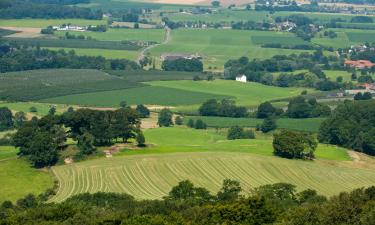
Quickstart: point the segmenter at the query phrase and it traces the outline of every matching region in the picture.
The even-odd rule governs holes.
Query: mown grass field
[[[372,185],[375,181],[375,176],[372,170],[358,169],[334,166],[329,164],[318,162],[309,162],[294,160],[289,160],[273,157],[242,153],[207,152],[205,153],[180,153],[125,156],[87,161],[73,165],[52,167],[54,172],[60,184],[57,194],[50,200],[58,202],[78,193],[99,191],[128,193],[139,199],[155,199],[166,195],[172,187],[182,180],[188,179],[197,185],[208,188],[212,192],[218,191],[221,186],[223,179],[228,178],[239,180],[245,191],[260,185],[279,182],[287,182],[297,185],[298,190],[310,188],[317,190],[320,194],[331,195],[336,194],[340,191],[347,191],[359,187]]]
[[[111,28],[104,32],[68,32],[76,35],[83,35],[87,37],[91,37],[94,39],[101,41],[146,41],[157,42],[159,43],[163,41],[165,33],[164,29],[117,29]],[[55,33],[58,36],[63,37],[66,32],[64,31],[60,31]]]
[[[0,26],[9,27],[26,27],[39,28],[43,28],[51,25],[56,26],[70,23],[76,25],[83,26],[94,25],[107,24],[107,21],[103,20],[97,20],[75,19],[9,19],[7,20],[4,19],[0,20]]]
[[[259,124],[263,123],[263,119],[251,118],[241,118],[219,117],[214,117],[194,116],[184,117],[185,124],[190,119],[196,120],[199,119],[203,120],[207,125],[208,127],[221,128],[227,128],[232,126],[251,127],[255,128]],[[315,118],[299,119],[281,118],[277,120],[277,124],[278,128],[282,128],[286,129],[311,132],[317,132],[321,123],[324,121],[324,118]]]
[[[52,50],[56,50],[56,51],[61,49],[67,51],[73,50],[75,51],[77,55],[86,56],[100,56],[104,57],[108,59],[126,59],[133,60],[137,59],[139,52],[137,51],[120,50],[106,49],[85,48],[63,48],[54,47],[50,48],[46,48]]]
[[[193,54],[197,53],[203,56],[203,60],[205,68],[219,69],[223,69],[223,66],[227,60],[246,56],[251,59],[258,58],[262,59],[271,57],[275,55],[286,55],[294,53],[307,52],[300,50],[282,49],[262,48],[251,40],[256,36],[263,37],[267,36],[276,40],[279,38],[291,37],[289,33],[279,32],[257,31],[236,30],[224,29],[178,29],[172,31],[172,39],[168,44],[160,45],[150,50],[150,53],[154,56],[158,57],[164,53],[188,53]]]
[[[30,193],[37,195],[42,193],[47,189],[53,187],[53,179],[51,173],[43,170],[39,170],[32,168],[26,160],[22,159],[17,159],[16,156],[17,150],[12,147],[8,146],[0,146],[0,183],[2,184],[0,190],[0,202],[7,200],[14,201],[25,196]]]

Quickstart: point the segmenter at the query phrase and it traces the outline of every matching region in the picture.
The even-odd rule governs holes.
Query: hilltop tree
[[[165,108],[159,112],[158,121],[158,125],[161,127],[168,127],[173,125],[173,119],[172,121],[173,114],[169,109]]]

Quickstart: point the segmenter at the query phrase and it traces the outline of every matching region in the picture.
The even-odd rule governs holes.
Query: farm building
[[[161,60],[164,61],[171,61],[179,59],[201,59],[202,57],[198,54],[190,54],[174,53],[166,53],[161,55]]]
[[[372,94],[375,94],[375,83],[371,84],[367,84],[359,85],[363,88],[361,89],[345,90],[345,93],[350,95],[354,95],[358,93],[363,93],[368,92]]]
[[[242,74],[243,75],[240,75],[236,76],[236,81],[241,82],[242,82],[246,83],[247,81],[247,77],[246,76]]]
[[[366,60],[345,60],[344,65],[346,66],[353,67],[358,69],[371,68],[375,66],[375,63],[370,62],[372,61]]]

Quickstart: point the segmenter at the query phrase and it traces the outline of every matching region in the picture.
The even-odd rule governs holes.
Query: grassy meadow
[[[7,200],[14,201],[25,196],[30,193],[37,195],[43,193],[47,188],[52,188],[53,182],[52,174],[46,170],[39,170],[32,168],[26,160],[22,159],[17,159],[16,156],[17,151],[14,147],[6,146],[0,146],[0,183],[7,185],[2,185],[0,195],[0,202]]]
[[[76,35],[82,35],[101,41],[144,41],[157,42],[159,43],[163,41],[165,33],[163,29],[117,29],[111,28],[104,32],[68,32]],[[59,31],[54,34],[61,37],[65,36],[66,31]]]
[[[53,47],[51,48],[46,48],[48,49],[57,51],[62,49],[68,52],[69,51],[74,50],[77,55],[84,56],[101,56],[110,59],[123,59],[136,60],[138,56],[139,52],[137,51],[120,50],[106,49],[85,48],[63,48]]]
[[[193,54],[197,53],[202,55],[205,68],[222,69],[226,61],[230,59],[238,58],[245,55],[251,59],[258,58],[264,59],[276,55],[298,53],[307,51],[299,50],[284,49],[262,48],[259,46],[260,38],[264,38],[277,40],[279,38],[283,39],[288,38],[292,41],[297,38],[288,33],[281,32],[259,31],[236,30],[224,29],[180,29],[172,31],[172,40],[167,44],[157,46],[150,50],[151,55],[158,57],[164,53],[188,53]],[[252,39],[257,39],[255,44]]]
[[[20,111],[34,115],[38,116],[42,116],[47,115],[49,111],[52,106],[56,108],[56,111],[58,114],[63,112],[67,110],[68,106],[64,105],[53,104],[49,104],[36,102],[1,102],[0,100],[0,107],[7,107],[11,110],[16,112]],[[34,106],[37,110],[37,112],[30,113],[30,108]]]

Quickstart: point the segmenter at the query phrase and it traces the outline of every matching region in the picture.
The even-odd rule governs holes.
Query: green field
[[[263,119],[251,118],[241,118],[219,117],[212,117],[194,116],[184,117],[185,124],[190,118],[194,120],[201,119],[206,123],[208,127],[223,128],[234,126],[249,127],[255,127],[263,122]],[[315,118],[299,119],[281,118],[277,120],[277,124],[278,128],[283,128],[293,130],[305,131],[310,132],[317,132],[321,123],[324,121],[324,118]]]
[[[0,146],[0,184],[1,182],[0,202],[7,200],[14,201],[25,196],[30,193],[38,195],[45,191],[47,189],[53,187],[53,179],[50,173],[46,171],[38,170],[30,167],[30,164],[25,160],[16,158],[16,151],[13,147],[7,146]]]
[[[218,69],[223,69],[223,66],[227,60],[238,58],[245,55],[251,59],[258,58],[262,59],[271,57],[275,55],[298,53],[307,51],[284,49],[261,48],[258,44],[252,42],[252,38],[256,36],[262,37],[266,36],[271,39],[286,38],[291,37],[291,34],[282,32],[256,31],[221,29],[178,29],[172,31],[172,40],[167,44],[160,45],[150,50],[152,55],[158,57],[164,53],[186,53],[193,54],[197,53],[203,56],[204,65],[206,69],[210,67]]]
[[[104,107],[117,107],[121,101],[126,100],[127,103],[132,105],[141,104],[171,106],[186,105],[198,104],[212,98],[215,98],[219,99],[229,97],[227,96],[181,90],[175,88],[146,86],[146,87],[133,88],[120,90],[87,93],[83,94],[70,95],[40,100],[43,102],[49,103],[68,104]]]
[[[350,73],[346,71],[329,70],[324,70],[324,72],[326,75],[326,77],[333,81],[335,81],[337,77],[343,77],[343,81],[348,81],[346,82],[352,81],[351,78],[352,73]]]
[[[69,33],[77,35],[83,35],[101,41],[145,41],[156,42],[161,43],[164,38],[165,33],[163,29],[109,29],[105,32],[69,32]],[[66,32],[64,31],[60,31],[55,33],[58,36],[64,37],[62,36],[64,36]]]
[[[52,106],[56,108],[56,113],[61,113],[67,110],[68,106],[64,105],[52,104],[41,103],[35,102],[0,102],[0,107],[7,107],[13,111],[21,111],[27,113],[29,112],[31,107],[35,107],[37,110],[37,112],[31,114],[41,116],[47,115],[49,111]]]
[[[117,106],[122,100],[126,100],[130,104],[144,104],[170,106],[181,106],[188,105],[189,110],[196,108],[203,102],[211,98],[221,99],[224,98],[234,98],[240,105],[253,106],[265,101],[278,98],[285,98],[298,95],[305,89],[297,88],[282,88],[271,86],[267,86],[257,83],[247,83],[245,84],[233,81],[221,80],[216,80],[211,82],[203,81],[182,80],[180,81],[159,81],[145,82],[152,86],[110,91],[89,93],[56,97],[41,100],[42,102],[64,104],[69,104],[110,107]]]
[[[58,96],[63,96],[69,94],[102,91],[123,89],[127,88],[145,86],[141,84],[124,80],[117,76],[112,76],[101,71],[84,69],[47,69],[45,70],[38,70],[15,72],[3,73],[0,79],[1,80],[0,85],[0,99],[10,101],[29,101]]]
[[[84,48],[47,48],[51,50],[57,50],[55,51],[62,49],[66,51],[74,50],[75,51],[77,55],[86,56],[100,56],[104,57],[108,59],[126,59],[133,60],[137,59],[139,52],[137,51],[118,50],[108,49],[104,49]]]
[[[369,186],[375,182],[375,174],[370,170],[340,167],[318,162],[307,162],[295,160],[289,160],[273,157],[242,153],[208,152],[206,153],[179,153],[148,155],[125,156],[88,161],[71,165],[54,167],[53,170],[60,184],[57,194],[50,201],[61,201],[75,194],[86,192],[95,192],[99,191],[128,193],[140,199],[152,199],[164,197],[172,187],[182,180],[189,179],[198,186],[206,187],[211,191],[216,192],[221,186],[223,179],[228,178],[239,180],[246,192],[251,188],[266,184],[280,182],[287,182],[297,185],[298,190],[309,188],[317,190],[320,194],[331,195],[336,194],[340,191],[347,191],[358,187]]]
[[[268,86],[258,83],[251,82],[243,83],[234,81],[226,80],[204,81],[200,81],[198,82],[185,80],[187,81],[156,81],[146,83],[153,86],[166,87],[170,87],[183,90],[190,91],[207,93],[221,95],[232,96],[237,103],[241,105],[250,106],[257,105],[262,102],[271,100],[276,99],[286,98],[299,95],[306,88],[283,88],[272,86]],[[313,89],[308,92],[313,92]]]
[[[11,19],[7,20],[4,19],[0,20],[0,26],[9,27],[25,27],[40,28],[44,28],[51,25],[56,26],[70,23],[76,25],[83,26],[94,25],[107,24],[107,21],[103,20],[97,20],[75,19]]]

